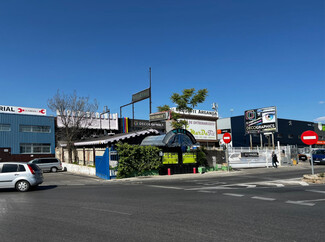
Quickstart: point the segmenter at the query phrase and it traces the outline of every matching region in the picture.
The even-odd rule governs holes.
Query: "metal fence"
[[[229,160],[229,165],[234,168],[239,168],[262,167],[268,167],[272,166],[272,152],[274,151],[278,158],[279,164],[281,166],[292,165],[293,160],[296,159],[297,152],[295,147],[287,146],[278,146],[275,150],[267,148],[254,148],[252,149],[248,147],[232,147],[228,148]]]

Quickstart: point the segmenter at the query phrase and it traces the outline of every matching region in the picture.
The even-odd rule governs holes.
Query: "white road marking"
[[[213,191],[199,191],[197,192],[206,193],[216,193]]]
[[[82,209],[92,210],[104,212],[115,213],[123,215],[127,215],[130,216],[133,214],[118,211],[103,209],[98,208],[82,207]]]
[[[273,201],[277,200],[273,198],[261,197],[255,196],[250,198],[255,199],[267,201]]]
[[[231,196],[238,197],[242,197],[245,196],[241,194],[229,193],[223,193],[223,195]]]
[[[309,206],[313,206],[316,204],[312,203],[306,203],[299,201],[286,201],[286,203],[300,205]]]
[[[183,190],[190,191],[196,191],[211,190],[219,190],[230,189],[234,189],[234,188],[223,186],[216,186],[214,187],[205,187],[195,188],[185,189]]]
[[[169,189],[184,190],[183,188],[178,187],[166,186],[152,185],[147,185],[150,187],[162,188]]]
[[[325,191],[317,190],[307,190],[305,191],[311,192],[320,193],[324,193],[325,195]]]

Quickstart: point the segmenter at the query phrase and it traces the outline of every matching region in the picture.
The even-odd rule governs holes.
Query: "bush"
[[[119,162],[117,171],[117,178],[124,178],[133,176],[135,174],[139,174],[144,173],[148,171],[159,169],[162,165],[162,161],[159,155],[160,149],[156,147],[148,146],[131,145],[124,143],[118,143],[116,148],[118,152],[119,158]]]
[[[204,167],[208,166],[207,158],[204,148],[200,148],[197,153],[197,164],[200,166],[204,166]]]

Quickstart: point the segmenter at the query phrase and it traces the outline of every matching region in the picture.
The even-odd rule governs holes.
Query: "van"
[[[313,152],[313,163],[318,164],[325,164],[325,149],[315,149]]]
[[[39,158],[31,160],[29,163],[38,165],[42,171],[45,171],[56,172],[59,170],[63,171],[62,163],[59,159],[52,157],[48,157],[46,158]]]

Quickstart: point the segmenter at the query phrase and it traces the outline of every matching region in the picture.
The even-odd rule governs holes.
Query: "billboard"
[[[188,126],[185,128],[198,140],[217,140],[216,123],[215,121],[194,120],[188,120],[187,118]]]
[[[46,109],[36,108],[19,107],[13,106],[8,106],[0,105],[0,113],[4,113],[19,114],[35,115],[39,115],[46,116]]]
[[[245,133],[248,134],[260,133],[271,132],[277,132],[277,118],[276,107],[272,106],[273,107],[270,107],[255,109],[245,111],[245,116],[244,114],[245,122]]]
[[[85,127],[88,129],[101,129],[114,130],[118,130],[118,114],[116,113],[112,114],[110,114],[110,118],[108,118],[108,115],[103,115],[103,117],[102,118],[96,117],[98,115],[91,115],[91,117],[82,120],[82,121],[80,125],[81,128]],[[58,115],[57,118],[57,126],[60,128],[64,127],[64,125],[62,121],[61,116]],[[74,118],[71,121],[71,126],[72,126]]]

